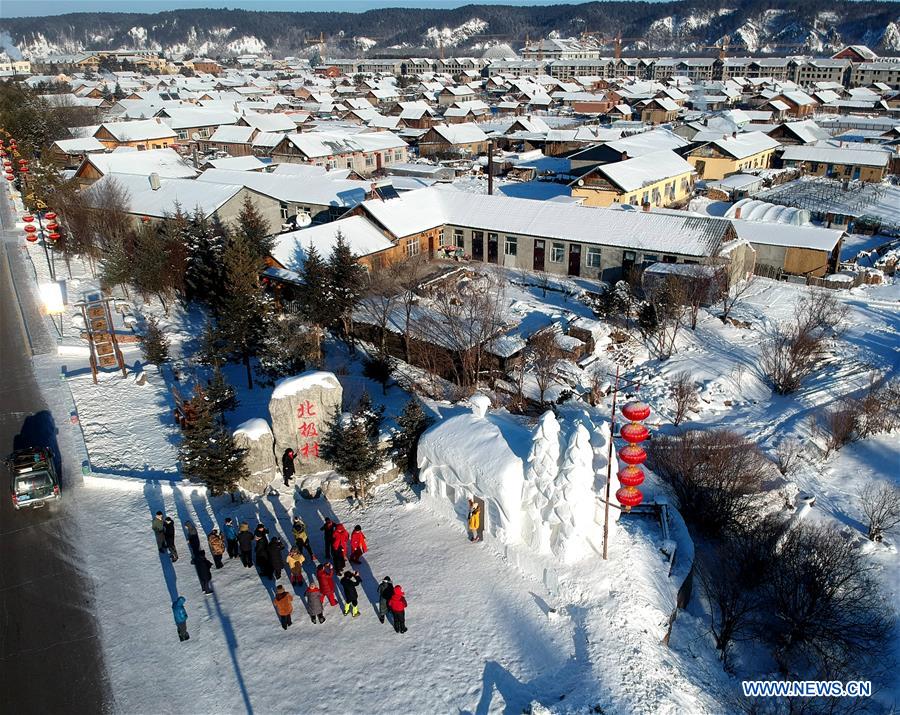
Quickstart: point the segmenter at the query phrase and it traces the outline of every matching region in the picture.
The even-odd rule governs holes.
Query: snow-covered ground
[[[571,571],[555,592],[520,572],[489,544],[469,544],[461,523],[428,510],[415,490],[398,481],[380,488],[367,510],[354,510],[347,504],[299,500],[287,491],[237,505],[207,497],[203,489],[177,481],[177,430],[171,422],[171,374],[147,370],[145,383],[109,373],[93,384],[69,312],[58,362],[71,375],[66,382],[42,381],[53,392],[71,388],[94,474],[74,493],[88,572],[94,575],[104,653],[120,712],[300,711],[305,712],[519,712],[534,700],[559,712],[584,712],[597,705],[606,713],[718,713],[741,684],[722,670],[705,627],[703,605],[697,597],[676,622],[669,648],[659,643],[670,590],[653,525],[627,520],[607,564],[594,559]],[[642,350],[632,351],[629,377],[641,381],[641,397],[651,403],[658,428],[666,430],[671,414],[668,381],[683,369],[700,385],[701,407],[689,419],[694,426],[729,426],[770,447],[791,436],[809,445],[806,461],[791,479],[818,498],[810,518],[834,522],[860,541],[860,554],[879,563],[888,593],[898,601],[897,533],[878,546],[863,540],[857,496],[862,484],[873,479],[900,481],[898,434],[882,435],[849,446],[825,460],[810,440],[808,415],[864,385],[872,368],[896,377],[900,363],[900,285],[866,286],[835,294],[850,307],[846,333],[832,345],[829,363],[793,397],[774,397],[758,372],[759,345],[768,327],[789,316],[804,287],[758,279],[733,314],[751,327],[728,325],[702,310],[697,331],[684,330],[674,357],[661,364]],[[234,561],[213,575],[214,595],[204,597],[187,557],[173,565],[158,557],[150,528],[151,514],[161,508],[178,522],[191,518],[206,532],[229,516],[265,523],[289,543],[291,515],[299,512],[311,527],[314,549],[321,555],[320,519],[333,513],[349,525],[362,524],[371,549],[364,564],[362,616],[353,620],[330,608],[324,626],[310,625],[295,597],[295,627],[282,632],[271,603],[272,586]],[[509,288],[510,310],[523,323],[591,315],[587,308],[561,293],[516,284]],[[409,598],[408,633],[399,635],[377,621],[372,605],[376,583],[386,574],[404,586]],[[386,394],[359,375],[359,362],[336,348],[329,359],[354,398],[365,388],[393,417],[407,397],[396,385]],[[198,320],[176,308],[165,318],[157,304],[135,300],[135,309],[159,314],[173,338],[175,356],[188,351]],[[272,389],[241,390],[234,423],[259,415]],[[177,594],[186,596],[191,641],[179,644],[169,606]],[[70,299],[96,285],[81,265],[75,264]],[[878,706],[898,701],[897,683],[884,683]],[[42,252],[29,248],[39,277],[47,275]],[[135,345],[124,350],[130,367],[141,360]],[[460,408],[431,402],[431,409],[447,415]],[[188,553],[182,535],[177,536],[180,552]],[[228,372],[240,387],[241,370]],[[648,494],[660,491],[651,476]]]

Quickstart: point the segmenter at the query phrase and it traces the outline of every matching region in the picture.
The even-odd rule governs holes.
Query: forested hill
[[[711,53],[710,47],[728,38],[737,51],[780,54],[826,53],[845,44],[866,44],[882,54],[895,54],[900,48],[900,3],[833,0],[686,0],[679,2],[595,2],[586,4],[520,7],[491,5],[471,5],[451,10],[417,9],[379,9],[363,13],[305,12],[292,13],[197,9],[145,14],[121,13],[80,13],[47,17],[2,19],[0,27],[26,56],[111,48],[141,48],[161,50],[171,54],[224,55],[269,51],[276,55],[307,55],[317,47],[313,39],[323,35],[326,41],[325,56],[435,54],[440,46],[454,54],[478,54],[493,44],[508,43],[517,49],[527,37],[578,36],[585,32],[609,38],[621,33],[625,52],[686,53]],[[596,40],[611,48],[610,40]]]

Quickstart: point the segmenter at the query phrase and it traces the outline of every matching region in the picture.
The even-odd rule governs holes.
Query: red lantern
[[[620,431],[621,438],[632,444],[636,444],[646,440],[649,436],[649,431],[646,426],[637,422],[631,422],[622,427]]]
[[[634,487],[624,487],[616,491],[616,499],[624,506],[626,511],[628,511],[633,507],[637,506],[643,501],[643,496],[641,492]]]
[[[10,167],[12,166],[12,162],[8,160],[5,160],[3,163],[5,167]]]
[[[30,214],[27,214],[22,217],[23,222],[28,223],[32,223],[34,220],[34,216]]]
[[[647,418],[651,411],[650,406],[644,402],[638,401],[630,401],[624,405],[621,409],[622,414],[631,422],[638,422]]]
[[[5,176],[6,179],[11,182],[14,181],[15,178],[13,174],[9,173],[8,172]]]
[[[28,242],[32,242],[32,243],[37,241],[37,235],[33,233],[27,233],[26,232],[25,237]]]
[[[29,162],[25,159],[23,158],[18,160],[19,165],[25,165]]]
[[[618,479],[623,486],[630,487],[635,487],[643,483],[645,476],[643,470],[636,466],[631,465],[618,472]]]
[[[25,231],[29,233],[35,233],[37,230],[37,226],[36,228],[33,224],[29,224],[24,227]]]
[[[24,167],[20,167],[20,172],[21,174],[25,174],[29,173],[29,170],[27,166],[22,166]]]
[[[57,223],[53,222],[46,224],[46,229],[49,231],[56,231],[59,227]]]
[[[50,240],[55,241],[61,238],[61,234],[57,232],[51,232],[48,236]]]
[[[52,212],[47,212],[44,216],[45,219],[49,221],[53,221],[57,218],[57,214]]]
[[[618,454],[620,460],[627,464],[636,466],[642,464],[646,461],[647,457],[645,450],[636,444],[629,444],[621,449]]]

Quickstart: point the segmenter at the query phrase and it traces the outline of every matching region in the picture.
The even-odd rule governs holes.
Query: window
[[[505,241],[505,247],[504,252],[506,256],[517,256],[517,237],[513,236],[506,236]]]
[[[412,257],[418,255],[420,251],[420,243],[418,238],[407,240],[405,245],[406,249],[406,253],[408,257]]]
[[[554,242],[551,247],[551,254],[550,258],[551,262],[558,263],[562,263],[564,259],[565,255],[565,245],[561,243],[556,243]]]
[[[438,245],[441,246],[445,245],[445,232],[443,228],[439,230],[438,235]]]
[[[649,203],[649,192],[644,191],[642,195],[641,201],[641,205],[643,205]]]
[[[658,262],[658,256],[651,254],[644,254],[642,258],[643,265],[649,265]]]
[[[464,244],[463,229],[454,229],[453,238],[453,245],[457,247],[462,247]]]
[[[586,266],[594,268],[599,268],[601,264],[601,247],[590,246],[587,248],[586,261]]]
[[[373,158],[371,155],[367,155],[365,159],[365,165],[370,167],[373,163]]]
[[[285,203],[281,203],[280,206],[280,211],[282,220],[287,220],[288,216],[288,205]]]

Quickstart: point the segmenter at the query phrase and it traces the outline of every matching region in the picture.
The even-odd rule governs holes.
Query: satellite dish
[[[199,133],[198,132],[194,132],[192,135],[192,140],[197,141],[201,139],[201,137]]]
[[[577,183],[578,186],[580,187],[584,186],[584,182],[583,179],[579,179]]]
[[[298,228],[305,228],[311,225],[312,219],[309,213],[301,211],[297,215],[295,221]]]

